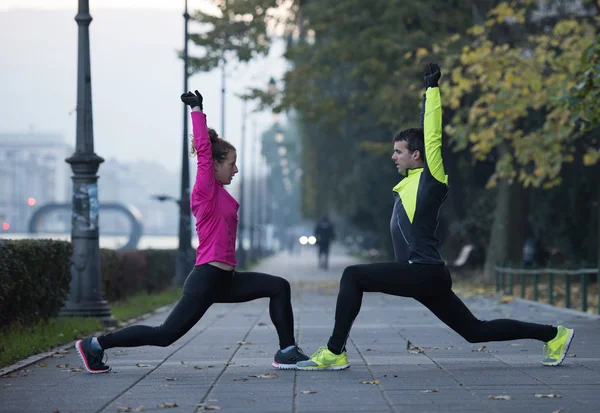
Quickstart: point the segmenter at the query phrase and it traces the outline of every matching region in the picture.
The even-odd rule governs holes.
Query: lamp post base
[[[104,326],[114,326],[117,324],[117,320],[112,316],[108,304],[105,300],[98,301],[74,303],[68,300],[60,311],[59,317],[90,317],[100,319]]]

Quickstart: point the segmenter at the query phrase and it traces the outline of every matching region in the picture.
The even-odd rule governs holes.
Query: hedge
[[[111,302],[118,301],[138,292],[146,292],[150,293],[162,291],[170,285],[175,274],[176,250],[137,250],[117,251],[106,249],[101,249],[101,266],[102,288],[105,299]]]
[[[16,322],[25,325],[56,316],[64,302],[68,298],[70,279],[70,263],[72,252],[71,243],[63,241],[41,240],[0,240],[0,328]]]
[[[70,242],[47,240],[0,240],[0,328],[16,322],[26,326],[42,320],[56,317],[68,296],[71,276],[70,271],[72,248]],[[175,274],[176,250],[140,250],[118,251],[101,248],[101,284],[104,298],[110,302],[118,301],[139,292],[155,293],[169,287]]]

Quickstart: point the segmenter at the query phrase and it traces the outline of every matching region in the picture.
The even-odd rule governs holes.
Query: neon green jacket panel
[[[429,88],[426,92],[424,123],[425,159],[429,170],[432,176],[441,183],[448,184],[448,179],[444,169],[442,157],[442,113],[440,91],[438,87],[434,88]]]
[[[402,206],[410,223],[412,224],[417,204],[417,196],[421,174],[423,172],[423,167],[407,171],[407,176],[398,183],[392,190],[397,193],[402,201]]]

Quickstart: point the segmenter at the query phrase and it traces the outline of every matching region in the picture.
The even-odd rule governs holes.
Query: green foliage
[[[567,98],[567,106],[574,112],[576,117],[582,124],[583,130],[587,132],[600,126],[600,107],[598,103],[600,100],[600,35],[596,34],[592,43],[582,53],[580,62],[581,66],[581,75],[575,85],[571,89]],[[600,160],[600,146],[597,139],[592,142],[584,156],[583,161],[585,165],[592,165],[596,163]]]
[[[40,240],[5,241],[0,240],[0,328],[13,323],[27,325],[56,316],[68,296],[70,279],[70,266],[72,251],[70,243],[60,241]]]
[[[508,143],[509,150],[496,157],[496,171],[487,185],[493,187],[499,178],[516,179],[525,185],[550,187],[561,183],[561,165],[574,161],[578,146],[575,138],[578,131],[578,125],[571,121],[573,116],[563,102],[575,80],[582,72],[581,57],[593,38],[595,31],[594,23],[571,14],[564,14],[549,26],[550,32],[530,33],[526,27],[537,25],[533,14],[523,6],[503,2],[488,12],[486,23],[471,28],[472,43],[464,47],[461,56],[448,58],[453,67],[448,90],[450,107],[456,111],[451,123],[446,126],[446,132],[454,138],[458,146],[465,147],[469,144],[476,159],[483,160],[495,154],[495,149],[502,143]],[[465,106],[465,99],[473,100],[470,105]]]
[[[286,57],[291,64],[279,94],[252,88],[248,95],[280,111],[293,109],[297,116],[302,143],[303,209],[306,217],[315,217],[329,210],[335,210],[358,228],[381,233],[381,245],[389,245],[388,229],[392,187],[399,178],[390,160],[392,135],[400,129],[417,126],[424,64],[430,61],[442,62],[443,75],[441,85],[447,138],[460,161],[444,156],[452,171],[451,182],[454,198],[471,199],[470,205],[459,199],[449,208],[457,239],[463,239],[467,231],[474,231],[477,238],[485,237],[485,229],[473,227],[490,220],[493,210],[481,217],[470,206],[488,199],[478,190],[485,181],[492,188],[500,177],[518,181],[527,186],[553,187],[560,184],[565,164],[590,165],[600,158],[597,144],[581,126],[597,124],[598,73],[596,19],[600,7],[597,1],[584,1],[582,10],[576,0],[547,0],[539,11],[537,0],[502,1],[498,0],[409,1],[391,0],[322,0],[288,2],[290,13],[277,23],[286,25],[285,33],[289,33]],[[213,38],[227,38],[231,44],[242,35],[255,40],[257,31],[248,25],[233,37],[225,22],[239,19],[249,11],[239,1],[217,2],[227,9],[226,17],[211,26]],[[203,42],[208,53],[235,52],[233,48],[223,48],[217,43]],[[275,8],[262,14],[254,13],[246,20],[258,26],[262,18]],[[474,171],[481,164],[493,166],[484,176]],[[243,43],[259,53],[265,51],[249,40]],[[271,41],[266,23],[266,46]],[[498,150],[499,144],[508,149],[502,155]],[[250,54],[242,52],[241,61]],[[584,121],[575,124],[574,117]]]
[[[277,26],[281,20],[274,11],[285,7],[282,0],[220,0],[214,2],[221,12],[216,16],[203,13],[198,11],[192,16],[193,20],[201,24],[205,30],[190,35],[190,40],[202,47],[205,52],[204,56],[190,57],[190,67],[195,71],[209,71],[221,65],[229,56],[234,57],[241,62],[247,62],[254,57],[267,54],[271,40],[271,36],[267,28]]]

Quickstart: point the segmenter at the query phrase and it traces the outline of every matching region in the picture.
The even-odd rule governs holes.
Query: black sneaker
[[[104,373],[108,372],[112,369],[103,362],[104,351],[100,350],[96,350],[91,347],[91,343],[92,337],[88,337],[84,339],[77,341],[75,347],[84,363],[86,370],[91,373]]]
[[[284,353],[279,349],[275,355],[274,360],[272,364],[273,367],[280,369],[296,369],[296,363],[300,361],[304,361],[309,360],[309,357],[303,353],[302,349],[296,346],[289,351]]]

